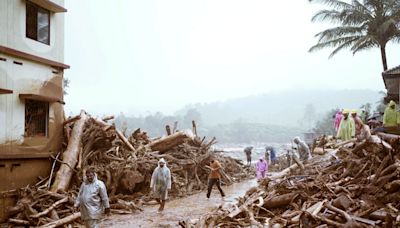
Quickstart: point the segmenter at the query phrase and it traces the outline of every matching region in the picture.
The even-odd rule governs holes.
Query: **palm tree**
[[[318,11],[313,17],[311,21],[331,21],[339,26],[322,31],[314,36],[319,38],[318,43],[310,48],[310,52],[329,47],[335,48],[329,57],[333,56],[343,49],[348,48],[354,53],[376,47],[380,48],[382,62],[384,71],[388,70],[386,55],[386,46],[389,41],[400,41],[400,34],[398,29],[400,14],[400,5],[399,0],[362,0],[364,1],[353,0],[349,2],[338,0],[308,0],[311,2],[318,2],[326,5],[332,9]]]

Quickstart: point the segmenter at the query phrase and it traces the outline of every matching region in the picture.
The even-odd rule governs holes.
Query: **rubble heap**
[[[146,133],[138,129],[127,137],[113,125],[107,123],[108,117],[102,119],[94,118],[83,112],[79,116],[68,119],[65,123],[65,139],[67,147],[61,156],[53,157],[60,165],[57,172],[52,171],[50,177],[44,178],[35,185],[9,192],[17,196],[18,200],[17,205],[9,209],[9,223],[19,225],[30,226],[55,227],[74,222],[79,224],[80,212],[73,213],[73,203],[79,189],[85,169],[89,166],[94,167],[99,178],[106,184],[110,200],[111,212],[121,214],[137,212],[142,210],[142,205],[151,201],[149,185],[152,173],[160,158],[167,160],[172,176],[172,189],[170,193],[170,197],[179,197],[198,192],[206,188],[209,171],[205,167],[213,156],[221,161],[224,171],[223,182],[227,184],[238,181],[247,177],[247,170],[240,160],[222,156],[211,151],[210,147],[216,142],[215,138],[208,141],[195,135],[190,131],[186,132],[178,131],[174,133],[169,132],[168,136],[151,140]]]
[[[224,204],[214,211],[203,216],[197,221],[181,221],[180,225],[187,228],[192,227],[326,227],[400,227],[400,137],[381,133],[367,141],[357,142],[353,140],[337,143],[333,140],[327,138],[319,140],[318,154],[326,154],[316,156],[311,160],[305,163],[303,171],[296,164],[268,178],[257,187],[252,188],[234,204]]]

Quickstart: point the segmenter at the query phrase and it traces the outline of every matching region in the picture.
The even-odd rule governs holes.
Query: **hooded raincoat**
[[[156,198],[158,198],[162,200],[166,200],[167,199],[167,195],[168,189],[171,189],[171,176],[170,171],[164,159],[163,158],[159,160],[158,165],[154,171],[153,172],[150,184],[150,188],[152,188]],[[165,164],[162,168],[160,165],[161,162]]]
[[[297,136],[294,140],[294,141],[297,145],[298,154],[299,154],[301,160],[308,160],[312,158],[312,156],[309,148],[307,144],[298,137]]]
[[[109,208],[110,206],[106,188],[104,183],[97,179],[97,175],[95,173],[94,180],[90,183],[84,175],[83,182],[80,188],[79,193],[75,201],[75,207],[80,207],[81,216],[82,220],[99,220],[101,217],[105,208]]]
[[[348,116],[347,119],[343,118],[342,118],[337,134],[337,138],[339,138],[345,141],[346,140],[348,140],[355,136],[355,125],[354,120],[352,117]]]
[[[340,124],[341,121],[343,117],[342,112],[343,111],[338,111],[340,112],[336,113],[335,118],[334,127],[336,132],[338,132],[338,131]]]
[[[396,110],[396,104],[394,101],[390,101],[390,102],[386,108],[384,113],[383,120],[383,126],[386,127],[397,127],[398,123],[400,123],[399,118],[400,120],[400,116],[399,114]],[[393,106],[394,106],[394,108],[390,108]]]
[[[265,176],[268,171],[268,163],[264,160],[265,159],[261,157],[256,164],[256,170],[257,180],[261,180],[261,179],[265,178]]]

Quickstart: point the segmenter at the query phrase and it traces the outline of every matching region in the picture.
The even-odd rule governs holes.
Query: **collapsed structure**
[[[167,160],[172,176],[173,183],[170,196],[178,197],[196,193],[206,188],[209,171],[205,167],[213,157],[219,159],[223,166],[223,183],[228,184],[241,180],[252,174],[239,160],[223,156],[210,150],[216,139],[207,140],[192,133],[197,131],[194,121],[194,130],[170,132],[165,137],[153,139],[149,138],[146,133],[138,129],[128,137],[113,125],[106,122],[110,117],[106,117],[102,119],[94,118],[82,111],[80,115],[69,119],[64,122],[66,150],[61,154],[53,156],[54,162],[60,164],[59,168],[53,167],[48,177],[43,178],[36,183],[17,190],[8,191],[7,194],[11,194],[18,198],[17,205],[8,208],[9,223],[23,225],[50,227],[56,227],[68,223],[79,222],[80,213],[73,213],[73,202],[79,190],[85,168],[94,167],[100,179],[104,181],[108,190],[112,213],[124,214],[141,211],[143,204],[147,204],[152,198],[149,187],[152,173],[160,158]]]
[[[303,170],[296,164],[268,178],[257,187],[251,189],[234,204],[224,204],[217,209],[205,215],[196,221],[181,221],[180,225],[185,228],[196,227],[330,227],[398,227],[400,223],[400,136],[380,133],[379,137],[375,135],[372,140],[359,142],[353,140],[337,143],[324,137],[319,140],[319,146],[314,151],[322,156],[317,156],[305,164]]]

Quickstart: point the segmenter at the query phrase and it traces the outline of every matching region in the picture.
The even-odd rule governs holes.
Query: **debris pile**
[[[112,213],[126,214],[142,210],[142,205],[148,203],[151,199],[151,195],[149,185],[152,173],[160,158],[167,160],[172,176],[172,189],[169,195],[174,198],[198,192],[206,188],[209,170],[205,168],[213,157],[221,161],[223,168],[223,183],[228,184],[248,177],[248,171],[241,161],[211,152],[210,147],[217,142],[215,138],[208,141],[195,135],[190,131],[179,131],[172,133],[167,128],[168,136],[151,140],[140,128],[127,137],[113,125],[106,122],[110,117],[99,119],[90,116],[81,111],[81,115],[65,120],[65,140],[66,148],[61,157],[52,157],[60,164],[57,173],[52,169],[51,176],[42,180],[35,185],[14,191],[18,199],[17,205],[9,210],[10,216],[9,223],[18,225],[52,227],[75,222],[79,223],[80,212],[73,213],[73,203],[79,189],[85,169],[90,166],[95,168],[98,178],[106,184],[109,196]],[[195,123],[193,131],[196,132]]]
[[[321,148],[328,148],[323,156],[315,156],[312,160],[305,162],[303,171],[296,164],[266,179],[257,187],[252,188],[234,204],[225,204],[213,211],[203,216],[198,221],[181,221],[180,225],[187,228],[192,227],[341,227],[400,227],[400,137],[381,133],[379,137],[375,135],[368,141],[357,142],[353,140],[333,144],[333,140],[319,140],[326,142],[321,143]]]

